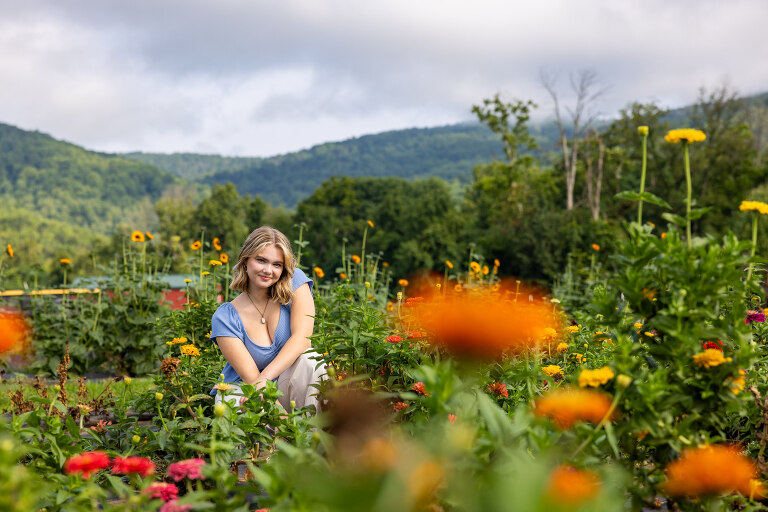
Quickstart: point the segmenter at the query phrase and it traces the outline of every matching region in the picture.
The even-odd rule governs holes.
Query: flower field
[[[229,260],[216,239],[190,241],[200,272],[187,283],[185,308],[173,311],[159,304],[161,286],[145,253],[152,236],[136,231],[104,287],[113,292],[32,300],[23,318],[10,301],[0,312],[0,353],[35,352],[33,367],[57,377],[53,393],[39,382],[17,389],[0,424],[0,510],[321,511],[471,511],[762,510],[767,495],[768,394],[764,276],[753,240],[693,236],[690,222],[704,214],[689,195],[685,215],[665,214],[665,228],[642,221],[642,203],[663,204],[664,200],[642,190],[620,196],[639,202],[638,221],[625,224],[625,233],[609,256],[595,243],[588,267],[566,269],[551,291],[503,277],[503,262],[469,253],[467,261],[446,261],[443,274],[392,275],[384,258],[361,246],[360,254],[345,254],[335,272],[314,267],[316,318],[312,343],[330,377],[318,388],[324,409],[320,412],[277,407],[278,389],[271,381],[263,390],[242,386],[249,399],[237,407],[226,401],[216,407],[209,392],[218,380],[224,359],[208,338],[211,314],[228,292]],[[119,374],[94,396],[80,378],[77,398],[68,393],[66,383],[91,368],[104,357]],[[682,144],[689,180],[688,145],[704,140],[697,130],[674,130],[666,140]],[[740,207],[756,226],[768,205],[746,200]],[[154,384],[137,390],[133,378],[149,376]],[[377,229],[368,220],[360,231]]]

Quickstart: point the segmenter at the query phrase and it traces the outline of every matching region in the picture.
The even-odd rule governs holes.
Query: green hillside
[[[264,159],[255,157],[228,157],[212,154],[180,153],[167,154],[157,153],[132,152],[122,154],[121,156],[157,167],[177,176],[190,180],[194,180],[223,171],[231,172],[259,164]]]

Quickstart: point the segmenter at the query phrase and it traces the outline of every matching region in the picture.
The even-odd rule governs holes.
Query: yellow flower
[[[143,232],[139,231],[133,231],[131,235],[131,240],[134,242],[144,242],[145,240],[145,236]]]
[[[394,311],[394,306],[393,302],[389,301],[386,306],[387,311]]]
[[[188,284],[189,282],[190,284],[192,280],[188,278],[184,279],[184,282]]]
[[[706,135],[702,131],[694,129],[672,129],[665,136],[665,141],[672,143],[677,143],[681,141],[689,143],[706,141]]]
[[[214,237],[212,241],[213,248],[217,251],[221,251],[222,247],[220,241],[221,240],[217,237]]]
[[[232,386],[228,383],[219,382],[214,386],[212,388],[220,391],[225,391],[230,390]]]
[[[583,390],[578,389],[565,389],[557,390],[535,400],[534,411],[535,416],[545,416],[553,419],[557,427],[561,429],[569,429],[575,422],[586,421],[596,424],[608,416],[612,402],[609,397],[600,392],[588,390]]]
[[[194,250],[199,250],[202,245],[200,241],[194,241],[190,246],[191,249]]]
[[[11,244],[7,244],[6,251],[6,252],[10,258],[14,258],[14,251]]]
[[[399,281],[398,279],[398,284],[402,287],[407,287],[409,284],[408,280],[404,279],[400,279]]]
[[[374,227],[374,224],[372,220],[367,220],[367,224],[372,228]]]
[[[209,265],[214,266],[221,266],[222,264],[222,262],[218,260],[210,260],[209,263]]]
[[[768,214],[768,204],[758,201],[742,201],[739,207],[740,211],[756,211],[762,214]]]
[[[60,258],[60,263],[64,265],[69,265],[71,264],[71,260],[67,258],[62,258],[61,260]]]
[[[575,358],[578,363],[582,363],[587,359],[580,353],[575,353],[571,356],[574,358]]]
[[[385,262],[382,263],[382,265],[384,268],[388,268],[389,267],[389,263],[385,261]]]
[[[654,337],[655,335],[654,333],[649,331],[645,331],[644,334],[645,336],[650,337]]]
[[[549,327],[545,327],[543,330],[543,338],[546,339],[552,339],[556,337],[557,337],[557,331],[553,328]]]
[[[221,263],[228,263],[228,255],[225,253],[221,253],[219,256],[219,261],[221,261]]]
[[[169,343],[172,344],[180,344],[187,343],[188,339],[185,337],[177,337],[179,338],[175,338]]]
[[[210,275],[210,272],[206,271],[202,271],[204,272],[201,272],[201,276],[205,276]]]
[[[462,290],[462,285],[460,284],[456,284],[454,287],[454,291],[459,292],[463,291]]]
[[[570,333],[575,333],[579,331],[580,325],[572,325],[567,327],[566,326],[566,331]]]
[[[145,232],[146,238],[149,240],[153,240],[154,238],[154,236],[149,232]]]
[[[183,345],[180,349],[182,355],[197,356],[199,356],[200,353],[198,349],[192,344],[187,344],[189,345]]]
[[[647,126],[639,126],[637,129],[638,133],[642,136],[647,136],[649,132],[649,127]]]
[[[454,267],[453,263],[449,260],[447,260],[446,259],[445,264],[449,269],[453,269]]]
[[[550,365],[542,367],[542,371],[546,374],[552,377],[558,376],[562,376],[563,375],[563,371],[561,367],[557,365]]]
[[[641,322],[635,322],[634,324],[634,328],[636,329],[640,329],[644,326],[643,325]]]
[[[323,271],[320,267],[317,266],[313,268],[313,270],[317,276],[317,277],[321,279],[324,278],[325,275]]]
[[[481,267],[479,263],[475,261],[470,262],[470,266],[471,270],[475,273],[480,273],[481,269]]]
[[[717,349],[707,349],[703,352],[692,356],[695,364],[700,367],[709,368],[723,364],[732,361],[731,357],[726,358],[723,356],[723,352]]]
[[[568,344],[563,342],[562,342],[557,345],[556,350],[558,352],[563,352],[568,350]]]
[[[598,244],[594,243],[591,246],[594,251],[600,251],[600,246]]]
[[[624,388],[628,387],[631,383],[633,379],[629,376],[624,374],[621,374],[616,377],[616,381],[619,386]]]
[[[494,259],[494,267],[500,267],[500,261],[498,259]]]
[[[159,401],[163,400],[164,396],[162,393],[158,392],[156,392],[155,395],[156,400]]]
[[[728,377],[726,380],[733,394],[737,394],[744,389],[746,382],[746,372],[744,369],[740,369],[736,377]]]
[[[358,264],[362,261],[361,260],[360,256],[356,255],[352,255],[351,258],[354,263]]]
[[[578,381],[580,387],[598,387],[603,384],[614,378],[615,374],[611,368],[607,366],[602,367],[602,368],[594,370],[584,369],[579,376]]]
[[[490,271],[488,266],[487,265],[483,265],[482,269],[482,273],[485,275],[487,275],[489,272]]]

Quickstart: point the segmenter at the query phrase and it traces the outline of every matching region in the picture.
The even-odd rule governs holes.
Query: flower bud
[[[649,132],[649,127],[647,126],[639,126],[637,129],[638,133],[642,136],[647,136]]]
[[[335,376],[336,371],[334,366],[328,366],[326,370],[327,375],[332,378]]]
[[[222,403],[219,403],[214,406],[214,413],[216,417],[223,417],[225,414],[227,409],[226,405]]]
[[[58,384],[57,384],[53,386],[53,389],[57,392],[61,391],[61,386]]]
[[[158,402],[159,401],[163,400],[164,396],[162,393],[158,392],[155,393],[155,398]]]
[[[400,291],[398,292],[397,293],[397,300],[400,301],[401,301],[403,297],[403,293]]]
[[[369,288],[371,287],[371,283],[367,281],[364,283],[365,287],[365,288]]]
[[[132,382],[132,378],[130,377],[125,377],[124,380],[125,385],[130,385]]]
[[[295,400],[291,400],[290,403],[291,410],[294,410],[296,408],[296,404]]]
[[[631,383],[633,379],[629,376],[624,374],[619,374],[616,378],[616,382],[619,386],[623,388],[627,388]]]
[[[139,435],[134,435],[132,438],[132,440],[133,444],[137,445],[140,443],[141,439]]]

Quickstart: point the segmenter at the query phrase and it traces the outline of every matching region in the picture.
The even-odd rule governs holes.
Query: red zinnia
[[[187,478],[194,480],[195,479],[204,479],[201,470],[205,463],[204,459],[195,458],[172,463],[168,468],[168,476],[177,482]]]
[[[117,456],[112,463],[112,474],[138,474],[144,477],[148,476],[154,473],[155,469],[154,463],[149,459],[144,457],[132,456],[124,458]]]
[[[172,500],[167,502],[160,508],[159,512],[188,512],[193,509],[193,505],[189,504],[178,504],[178,500]]]
[[[101,451],[95,451],[91,452],[86,452],[70,457],[64,464],[63,469],[66,474],[81,474],[84,479],[88,479],[96,472],[109,466],[109,458],[107,454]]]
[[[421,338],[422,336],[422,334],[420,332],[416,331],[407,331],[407,337],[408,339]]]
[[[495,382],[488,386],[487,390],[499,396],[506,398],[508,398],[508,391],[505,384],[497,382]]]
[[[392,343],[397,343],[401,341],[402,341],[402,337],[397,335],[391,335],[386,337],[386,341]]]
[[[722,352],[723,350],[721,342],[718,340],[717,342],[709,341],[702,343],[702,347],[705,349],[711,349],[718,350]]]
[[[178,489],[174,484],[157,482],[153,482],[150,486],[143,490],[143,493],[150,495],[151,498],[160,499],[167,502],[167,501],[174,500],[178,495]]]
[[[410,389],[421,395],[427,395],[423,382],[416,382]]]
[[[393,405],[393,409],[397,412],[400,412],[408,408],[409,404],[406,403],[401,401],[402,402],[398,402]]]

